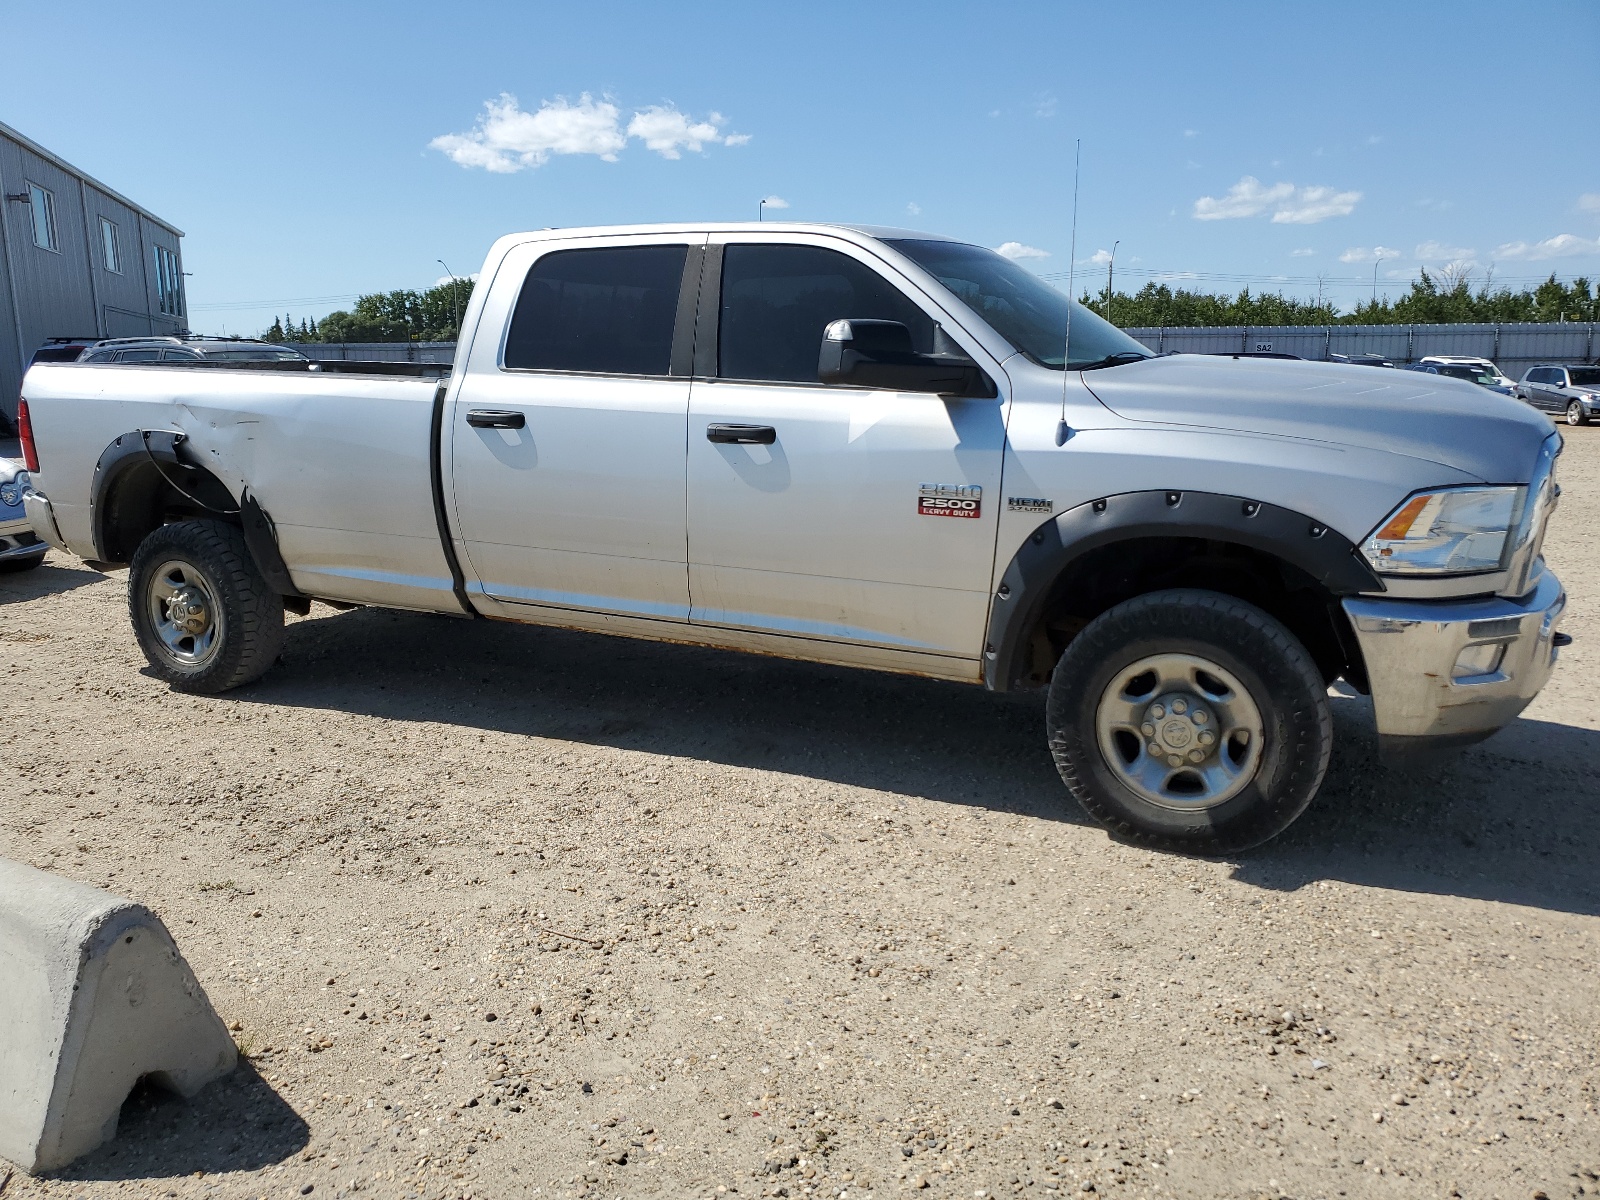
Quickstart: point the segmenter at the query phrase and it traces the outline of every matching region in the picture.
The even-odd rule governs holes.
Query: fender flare
[[[1149,490],[1107,496],[1068,509],[1041,524],[1013,555],[993,596],[984,651],[984,686],[993,691],[1014,691],[1026,666],[1028,641],[1060,579],[1087,553],[1117,542],[1150,537],[1185,537],[1229,542],[1266,553],[1297,568],[1336,596],[1386,590],[1350,540],[1306,514],[1253,499],[1205,492]]]
[[[98,459],[91,481],[91,530],[97,560],[106,564],[130,561],[134,547],[116,544],[110,525],[110,508],[118,487],[130,472],[151,463],[169,486],[193,489],[187,494],[203,507],[241,526],[247,547],[267,584],[285,597],[299,598],[304,595],[295,587],[280,552],[272,519],[247,486],[236,504],[230,490],[203,465],[194,462],[184,448],[188,435],[174,430],[135,430],[121,435],[106,447]],[[184,477],[181,485],[174,482],[173,473]]]

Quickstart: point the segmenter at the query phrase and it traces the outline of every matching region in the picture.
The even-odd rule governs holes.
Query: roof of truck
[[[686,222],[568,227],[548,227],[512,235],[518,237],[552,234],[568,237],[581,237],[690,232],[852,232],[876,239],[908,239],[950,241],[960,240],[943,235],[914,230],[857,223],[767,221],[763,222]]]

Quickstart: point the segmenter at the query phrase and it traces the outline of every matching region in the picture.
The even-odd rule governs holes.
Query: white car
[[[0,571],[13,572],[29,570],[41,565],[48,548],[35,534],[23,507],[23,496],[29,485],[30,477],[23,463],[15,460],[0,458]]]
[[[1432,355],[1423,357],[1415,365],[1415,369],[1462,379],[1507,395],[1515,395],[1516,383],[1503,374],[1493,361],[1486,358],[1467,356]]]

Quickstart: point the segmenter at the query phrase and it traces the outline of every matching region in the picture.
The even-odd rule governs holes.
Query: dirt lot
[[[138,1091],[114,1144],[52,1180],[13,1174],[0,1191],[10,1197],[566,1196],[1022,1196],[1563,1197],[1600,1192],[1596,951],[1600,926],[1600,623],[1600,430],[1568,430],[1564,498],[1548,551],[1573,596],[1565,628],[1577,637],[1548,690],[1512,729],[1428,772],[1405,776],[1375,766],[1364,701],[1338,699],[1339,748],[1321,800],[1285,838],[1236,861],[1195,861],[1122,847],[1068,806],[1044,745],[1040,702],[949,685],[537,629],[324,607],[292,625],[282,664],[259,684],[211,701],[172,694],[145,674],[124,615],[125,582],[56,556],[31,576],[0,578],[1,853],[138,898],[162,914],[250,1062],[193,1104]]]

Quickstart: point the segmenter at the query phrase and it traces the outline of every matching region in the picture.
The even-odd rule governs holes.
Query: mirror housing
[[[834,320],[824,330],[818,365],[818,380],[824,383],[971,398],[991,398],[998,395],[993,383],[976,363],[952,344],[940,328],[936,341],[942,352],[929,355],[915,353],[909,328],[902,322],[855,318]]]

